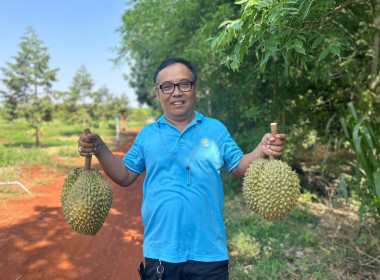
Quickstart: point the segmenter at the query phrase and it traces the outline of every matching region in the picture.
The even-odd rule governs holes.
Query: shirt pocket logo
[[[210,146],[209,145],[209,141],[207,138],[200,140],[202,141],[202,145],[206,147]]]

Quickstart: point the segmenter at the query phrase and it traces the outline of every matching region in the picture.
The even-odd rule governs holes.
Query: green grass
[[[18,119],[11,122],[0,119],[0,182],[19,181],[22,176],[22,170],[25,166],[29,167],[41,165],[49,166],[52,172],[64,173],[65,175],[72,168],[79,156],[77,149],[79,136],[83,133],[83,128],[81,124],[71,125],[64,124],[57,121],[45,123],[41,131],[40,141],[41,147],[35,147],[35,138],[32,133],[25,120]],[[91,127],[91,131],[100,135],[107,144],[111,150],[117,147],[115,132],[115,124],[111,122]],[[0,200],[13,199],[21,199],[25,194],[16,186],[8,186],[0,185]],[[131,122],[130,128],[141,128],[141,123]],[[45,179],[35,182],[41,186],[51,183]],[[123,144],[127,141],[127,137],[121,135],[119,145]],[[59,161],[56,160],[59,156]]]
[[[225,189],[225,203],[224,216],[228,241],[227,245],[230,256],[230,280],[269,279],[356,279],[355,276],[337,277],[336,273],[342,271],[347,275],[352,275],[356,273],[372,275],[380,268],[380,264],[372,261],[379,256],[379,251],[380,230],[376,227],[358,236],[351,227],[345,227],[346,218],[337,219],[332,210],[325,206],[323,211],[316,207],[323,204],[315,200],[315,196],[308,193],[302,194],[299,205],[284,219],[272,222],[265,220],[251,212],[247,207],[241,193],[241,181],[228,174],[221,173]],[[356,221],[350,221],[347,226],[355,225],[355,229],[359,232],[361,227]],[[363,259],[375,268],[365,266],[357,260]],[[339,228],[341,232],[331,239],[331,232],[336,232]],[[331,219],[322,219],[325,212],[331,215]],[[356,248],[358,246],[363,251],[359,254]]]
[[[311,279],[313,275],[316,279],[334,279],[334,277],[329,271],[327,263],[321,260],[327,258],[326,253],[321,249],[319,240],[314,230],[318,223],[318,218],[310,214],[307,209],[296,208],[289,216],[282,220],[274,222],[269,222],[251,213],[247,209],[243,200],[242,196],[237,195],[235,196],[227,196],[225,202],[225,220],[228,239],[228,246],[230,254],[230,279]],[[316,262],[316,258],[322,261]]]
[[[20,189],[19,186],[15,185],[0,185],[0,201],[10,199],[19,199],[25,195],[25,194],[24,190]]]
[[[71,125],[64,124],[57,121],[44,124],[41,130],[40,143],[40,147],[35,147],[35,137],[25,121],[20,119],[11,122],[0,119],[0,178],[10,180],[17,179],[18,174],[10,172],[4,169],[6,167],[12,167],[24,165],[28,166],[45,165],[51,166],[58,172],[67,171],[55,160],[57,156],[63,157],[70,161],[70,158],[78,157],[77,147],[79,135],[83,133],[83,129],[81,124]],[[91,128],[92,132],[101,135],[104,141],[110,144],[111,149],[116,146],[115,133],[115,125],[111,123],[105,123],[93,128]]]

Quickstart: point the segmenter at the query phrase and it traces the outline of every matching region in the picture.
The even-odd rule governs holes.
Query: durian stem
[[[278,133],[278,128],[277,123],[271,123],[271,133],[273,136],[274,138]],[[272,160],[276,158],[272,155],[270,155],[269,158],[269,160]]]
[[[89,156],[85,157],[85,163],[84,170],[87,171],[91,170],[91,164],[92,156]],[[84,131],[84,132],[86,135],[91,133],[90,129],[88,128],[87,127]]]

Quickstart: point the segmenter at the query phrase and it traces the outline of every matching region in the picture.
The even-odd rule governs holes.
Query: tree
[[[9,119],[13,119],[19,116],[25,117],[29,124],[34,130],[35,134],[36,146],[40,145],[39,139],[42,122],[51,120],[52,112],[52,104],[51,100],[52,94],[51,88],[53,83],[56,79],[56,74],[59,69],[49,69],[49,65],[50,56],[42,41],[38,37],[33,28],[28,27],[19,45],[20,49],[17,56],[14,57],[15,63],[7,63],[7,68],[1,68],[5,78],[1,79],[4,84],[8,88],[8,92],[2,91],[1,93],[4,99],[4,107]]]
[[[323,0],[269,1],[236,1],[216,1],[194,0],[181,1],[169,0],[161,1],[142,0],[130,2],[132,7],[124,12],[123,24],[119,29],[122,39],[118,51],[119,59],[128,59],[132,64],[130,83],[135,88],[140,102],[159,107],[155,99],[152,77],[156,67],[167,56],[181,56],[193,62],[199,71],[197,102],[197,110],[209,116],[217,118],[225,123],[236,141],[245,152],[257,146],[259,136],[268,130],[268,124],[274,121],[279,123],[281,131],[289,132],[294,128],[303,127],[299,139],[314,129],[322,137],[328,120],[334,112],[344,115],[348,101],[360,103],[356,107],[359,113],[367,111],[369,103],[373,116],[378,108],[368,89],[374,32],[373,21],[377,11],[374,7],[375,1],[327,1]],[[231,61],[225,58],[234,55],[237,50],[244,49],[239,39],[241,33],[241,38],[252,38],[247,50],[237,57],[240,61],[238,69],[231,69]],[[224,39],[226,44],[216,44],[214,39],[219,37]],[[332,128],[334,133],[340,133],[339,125]],[[221,62],[230,62],[230,68],[225,67]],[[244,4],[258,4],[246,9]],[[256,21],[249,21],[249,16],[256,17]],[[220,28],[217,28],[225,21],[231,20]],[[323,59],[322,53],[326,50],[327,55]],[[333,53],[339,48],[339,55]],[[303,55],[300,41],[305,51]],[[241,17],[246,11],[248,16]]]
[[[82,105],[86,105],[86,99],[91,97],[92,91],[93,85],[94,87],[94,82],[92,78],[85,65],[82,65],[80,69],[78,70],[73,78],[72,85],[70,88],[71,97],[72,101],[76,102],[81,101]]]
[[[89,111],[89,109],[86,103],[91,101],[92,89],[94,85],[94,82],[92,78],[85,65],[82,65],[80,69],[78,70],[73,78],[72,85],[68,94],[64,99],[70,104],[75,104],[78,110],[74,116],[81,119],[84,129],[86,126],[86,122],[90,121],[91,117]],[[81,106],[78,106],[78,103],[81,103]]]
[[[376,75],[378,66],[378,43],[375,42],[379,32],[379,26],[375,19],[379,9],[377,1],[334,0],[328,1],[321,0],[271,1],[254,1],[242,0],[237,2],[241,7],[241,17],[235,20],[227,20],[220,24],[223,29],[218,36],[214,37],[212,44],[214,51],[226,50],[228,54],[223,58],[222,63],[234,70],[238,70],[247,52],[254,52],[257,58],[256,71],[265,71],[268,63],[270,62],[283,69],[286,75],[294,76],[303,70],[302,75],[309,78],[309,84],[319,85],[318,83],[326,84],[339,90],[331,96],[333,102],[338,101],[340,112],[345,111],[345,104],[350,101],[360,101],[361,96],[354,97],[352,91],[362,92],[368,89],[369,85],[368,79],[371,71],[368,65],[372,65],[372,74]],[[347,100],[347,91],[351,91],[351,96]],[[347,88],[340,92],[342,86]]]
[[[307,0],[285,1],[254,1],[242,0],[237,3],[242,4],[241,17],[235,20],[229,20],[222,23],[223,31],[212,41],[213,51],[220,51],[221,46],[228,53],[221,62],[236,71],[243,65],[244,56],[249,52],[254,52],[257,59],[255,66],[256,71],[265,72],[267,67],[275,65],[286,73],[279,78],[287,77],[290,81],[294,76],[304,82],[306,92],[299,94],[303,99],[290,95],[290,91],[285,91],[282,97],[283,100],[288,98],[297,104],[297,113],[314,121],[311,126],[319,128],[327,123],[327,127],[332,128],[329,134],[324,132],[328,150],[334,139],[340,139],[336,147],[346,142],[355,153],[357,158],[353,165],[356,175],[346,174],[350,179],[346,184],[345,176],[341,177],[341,190],[349,186],[358,196],[361,203],[361,215],[365,210],[380,214],[380,175],[378,134],[380,102],[377,92],[379,60],[379,40],[380,22],[378,14],[380,7],[378,1],[315,1]],[[340,117],[340,125],[332,121],[336,115],[346,115],[346,104],[349,104],[350,113],[346,118]],[[308,100],[316,99],[317,106],[299,106],[309,104]],[[314,115],[305,113],[303,108],[312,111]],[[355,107],[359,109],[360,115],[356,112]]]
[[[91,117],[95,122],[99,122],[101,120],[107,120],[107,113],[109,113],[107,109],[107,105],[109,104],[110,99],[112,96],[108,89],[104,84],[103,86],[96,91],[94,91],[91,95],[93,102],[88,106]]]

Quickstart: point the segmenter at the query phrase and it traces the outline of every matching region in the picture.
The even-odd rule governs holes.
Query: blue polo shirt
[[[231,171],[237,167],[243,155],[242,151],[231,137],[225,126],[217,120],[205,117],[196,111],[196,117],[186,128],[182,133],[172,125],[167,122],[164,115],[154,123],[147,126],[138,134],[133,145],[123,159],[127,169],[139,174],[147,171],[143,189],[142,219],[145,230],[143,252],[145,257],[176,263],[191,260],[208,262],[213,261],[220,261],[228,259],[228,254],[226,244],[226,236],[223,218],[224,197],[220,173],[221,168]],[[188,186],[189,173],[184,166],[190,165],[190,185]],[[194,149],[193,158],[189,162]]]

